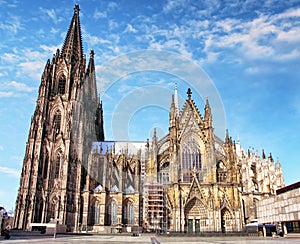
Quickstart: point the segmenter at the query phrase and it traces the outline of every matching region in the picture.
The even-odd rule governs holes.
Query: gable
[[[187,100],[181,113],[179,119],[179,137],[182,138],[185,134],[194,133],[195,133],[201,136],[201,129],[203,128],[204,124],[203,120],[200,114],[194,104],[191,100]]]
[[[200,185],[198,180],[195,174],[193,177],[193,178],[188,195],[187,200],[186,198],[186,203],[187,203],[191,200],[196,197],[197,198],[205,201],[205,196],[203,191],[201,191]]]

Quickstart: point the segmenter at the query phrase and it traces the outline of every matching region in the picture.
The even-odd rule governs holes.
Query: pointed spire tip
[[[189,101],[191,98],[191,96],[192,92],[190,88],[189,87],[187,91],[188,99]]]
[[[75,4],[74,11],[75,12],[79,12],[80,11],[79,4]]]

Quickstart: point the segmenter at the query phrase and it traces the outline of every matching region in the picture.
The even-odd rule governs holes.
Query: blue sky
[[[153,127],[157,127],[159,136],[167,132],[168,124],[168,111],[175,82],[177,83],[181,107],[185,98],[188,86],[202,87],[193,90],[192,96],[202,113],[205,96],[209,96],[214,114],[224,114],[224,121],[215,128],[219,137],[224,138],[223,128],[228,128],[233,140],[239,138],[243,149],[253,148],[261,154],[262,148],[267,153],[271,152],[275,160],[279,159],[282,165],[286,184],[299,181],[300,165],[297,158],[300,144],[300,4],[298,0],[275,1],[267,0],[223,1],[219,0],[205,1],[186,0],[136,1],[131,0],[111,1],[90,0],[70,1],[55,1],[51,0],[37,1],[0,0],[0,149],[0,205],[4,205],[8,210],[14,207],[31,117],[34,111],[41,74],[48,58],[51,58],[57,48],[61,48],[72,16],[75,3],[80,4],[80,14],[83,38],[84,51],[88,56],[91,49],[95,49],[95,61],[97,72],[98,91],[103,101],[106,139],[143,141],[152,136]],[[127,108],[130,113],[126,121],[128,130],[125,136],[113,125]],[[105,83],[104,70],[113,63],[114,81],[110,83]],[[170,56],[174,57],[170,61],[170,69],[164,72],[165,63],[159,62]],[[143,55],[157,53],[150,66]],[[136,64],[129,67],[128,53],[139,60]],[[188,76],[194,64],[200,75]],[[207,91],[203,82],[206,78],[210,82],[211,91]],[[124,68],[130,69],[126,73],[118,72]],[[186,61],[189,66],[181,66]],[[218,98],[223,102],[221,107]],[[143,95],[144,99],[138,100]]]

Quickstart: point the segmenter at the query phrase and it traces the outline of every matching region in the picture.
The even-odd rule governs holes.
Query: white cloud
[[[40,45],[40,48],[48,53],[54,54],[55,52],[56,54],[56,50],[61,46],[59,45],[52,46]]]
[[[111,44],[111,41],[110,40],[101,38],[97,36],[91,35],[91,34],[84,31],[83,36],[84,40],[88,42],[92,46],[94,46],[98,44]]]
[[[22,26],[18,16],[10,16],[9,21],[7,21],[4,23],[0,23],[0,29],[8,31],[10,33],[15,34],[19,31],[17,30],[25,29]]]
[[[293,42],[299,42],[300,40],[300,27],[296,28],[294,28],[290,30],[286,31],[282,31],[278,33],[277,41],[278,39],[278,41]]]
[[[6,92],[0,91],[0,98],[7,98],[15,96],[14,95],[14,93],[12,92]]]
[[[175,9],[175,8],[179,7],[183,7],[186,1],[184,0],[168,0],[164,7],[163,6],[163,11],[166,13],[168,13]]]
[[[238,55],[233,55],[236,57],[240,57],[246,60],[260,60],[262,59],[275,60],[279,61],[283,59],[287,60],[300,57],[299,51],[295,44],[293,47],[292,43],[298,43],[300,40],[300,28],[293,25],[293,22],[289,18],[292,16],[296,16],[300,13],[297,9],[283,14],[272,16],[261,14],[252,20],[246,21],[235,19],[229,19],[217,21],[211,29],[211,31],[207,31],[204,36],[205,40],[203,51],[207,53],[224,51],[227,52],[232,49],[232,54],[237,53]],[[290,45],[283,45],[282,42],[288,42]],[[284,20],[284,25],[277,19]],[[224,56],[229,60],[232,56]],[[253,72],[252,67],[249,71]]]
[[[262,72],[262,70],[265,68],[259,67],[255,66],[257,67],[250,67],[246,68],[246,70],[245,71],[250,74],[254,74]]]
[[[99,9],[96,9],[93,16],[96,20],[100,18],[107,18],[107,14],[104,10],[103,12],[98,10]]]
[[[300,51],[299,49],[295,49],[291,51],[292,52],[280,54],[275,57],[275,60],[280,61],[285,61],[298,59],[300,56]]]
[[[30,92],[36,90],[36,88],[27,86],[26,84],[17,82],[16,81],[12,81],[8,83],[7,82],[7,87],[12,88],[17,91],[26,92]]]
[[[56,29],[52,27],[50,31],[51,34],[57,34],[59,31],[59,29]]]
[[[40,9],[43,14],[47,14],[50,19],[56,24],[62,21],[64,19],[61,17],[57,17],[56,13],[54,9],[45,9],[41,7]]]
[[[111,20],[109,20],[108,26],[109,24],[109,29],[112,30],[116,28],[118,28],[119,25],[118,22]]]
[[[275,15],[273,19],[276,20],[291,18],[299,18],[300,16],[300,8],[295,8],[297,9],[291,8],[284,12],[279,14]]]
[[[7,175],[12,177],[14,178],[18,178],[20,177],[20,173],[19,170],[13,168],[3,167],[0,166],[0,172]]]
[[[108,6],[109,9],[113,9],[118,8],[118,4],[115,2],[110,2],[109,1]]]
[[[2,55],[2,60],[6,62],[13,63],[14,63],[20,60],[20,57],[13,53],[5,53],[3,54]]]
[[[29,61],[27,62],[23,62],[19,64],[20,69],[20,73],[18,73],[19,77],[22,73],[22,75],[27,75],[35,80],[39,80],[44,66],[45,65],[45,61]]]
[[[125,33],[137,33],[138,32],[137,29],[134,28],[131,24],[127,24],[127,26],[124,32]]]

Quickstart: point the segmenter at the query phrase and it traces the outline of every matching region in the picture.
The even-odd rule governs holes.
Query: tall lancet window
[[[116,200],[112,199],[108,207],[108,213],[109,221],[109,225],[116,225],[118,222],[118,206]]]
[[[59,79],[58,86],[58,94],[64,94],[65,92],[66,84],[66,80],[65,76],[61,76]]]
[[[62,162],[62,156],[59,152],[59,154],[57,154],[55,161],[55,169],[54,167],[55,171],[55,177],[56,179],[60,177],[61,171],[60,173]]]
[[[61,112],[58,110],[55,114],[53,118],[53,128],[55,132],[55,134],[58,134],[60,132],[61,122]]]
[[[125,203],[124,201],[123,212],[123,224],[134,224],[134,208],[133,203],[130,199],[126,199]]]
[[[201,181],[201,175],[202,163],[201,159],[200,146],[199,144],[194,137],[189,137],[188,139],[183,142],[182,149],[182,153],[181,157],[182,165],[183,182],[191,182],[194,173],[195,175],[195,172],[197,176],[200,181]]]
[[[90,219],[91,225],[98,224],[100,224],[100,204],[97,200],[91,207]]]

